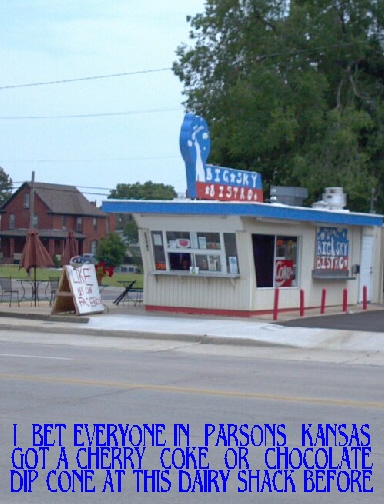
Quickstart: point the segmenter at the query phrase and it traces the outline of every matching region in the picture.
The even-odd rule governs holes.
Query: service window
[[[155,265],[155,270],[166,270],[166,260],[163,243],[163,235],[162,231],[152,231],[152,240],[154,257]]]
[[[152,231],[152,244],[156,270],[175,271],[190,271],[190,268],[199,268],[199,271],[204,272],[239,275],[239,271],[236,244],[236,237],[235,233],[200,232],[158,231]]]
[[[236,242],[236,235],[233,233],[224,233],[224,245],[226,253],[226,261],[227,271],[231,274],[238,274],[239,270],[237,253]]]
[[[256,283],[257,287],[296,287],[298,284],[297,276],[298,266],[298,237],[293,237],[253,234],[253,253],[256,272]]]
[[[170,269],[173,270],[180,270],[189,271],[192,264],[191,254],[189,253],[176,252],[172,252],[170,253],[169,254],[169,259]]]

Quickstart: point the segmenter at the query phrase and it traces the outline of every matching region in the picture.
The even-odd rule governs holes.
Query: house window
[[[297,274],[298,258],[298,237],[292,237],[255,234],[252,235],[253,245],[253,253],[256,272],[256,284],[258,288],[267,287],[296,287],[298,284]]]
[[[97,240],[92,240],[90,246],[90,252],[95,255],[96,255],[97,247],[97,242],[98,244]]]
[[[9,214],[9,229],[15,229],[15,214]]]
[[[38,215],[36,214],[34,214],[32,221],[32,227],[36,229],[38,229]]]
[[[154,256],[156,270],[175,271],[190,271],[190,267],[199,268],[199,273],[208,272],[214,274],[229,274],[238,275],[239,271],[236,244],[236,237],[235,233],[199,232],[194,232],[152,231],[152,241]]]
[[[30,205],[30,193],[25,193],[24,196],[24,209],[29,209]]]
[[[67,220],[66,216],[62,216],[61,218],[62,224],[62,230],[66,230],[67,228]]]
[[[95,234],[97,231],[97,218],[93,218],[93,230]]]
[[[82,233],[83,229],[82,221],[82,217],[77,217],[76,220],[76,232],[78,232]]]

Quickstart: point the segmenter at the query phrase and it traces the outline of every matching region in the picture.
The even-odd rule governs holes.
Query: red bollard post
[[[363,310],[367,310],[368,299],[368,293],[367,286],[364,285],[363,288]]]
[[[300,289],[300,317],[303,317],[304,315],[305,307],[304,294],[304,290],[302,289]]]
[[[275,291],[274,298],[273,315],[273,320],[277,320],[278,316],[278,312],[279,294],[279,288],[276,288]]]
[[[326,290],[324,287],[322,290],[321,301],[320,314],[324,314],[325,313],[326,295]]]
[[[347,312],[348,306],[348,292],[346,288],[344,288],[343,291],[343,303],[342,310],[343,312]]]

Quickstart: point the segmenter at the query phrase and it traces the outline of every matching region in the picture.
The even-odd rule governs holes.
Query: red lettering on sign
[[[263,191],[260,189],[241,187],[220,184],[200,182],[196,182],[196,193],[198,199],[228,201],[258,202],[263,203]]]

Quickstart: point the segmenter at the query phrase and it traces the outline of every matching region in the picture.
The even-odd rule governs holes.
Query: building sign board
[[[348,230],[347,228],[325,227],[318,227],[316,236],[315,269],[322,270],[344,271],[349,269],[349,249]]]
[[[189,112],[185,115],[180,134],[180,149],[186,166],[188,198],[196,199],[250,202],[263,202],[261,175],[258,173],[206,164],[210,149],[210,135],[206,120]]]

